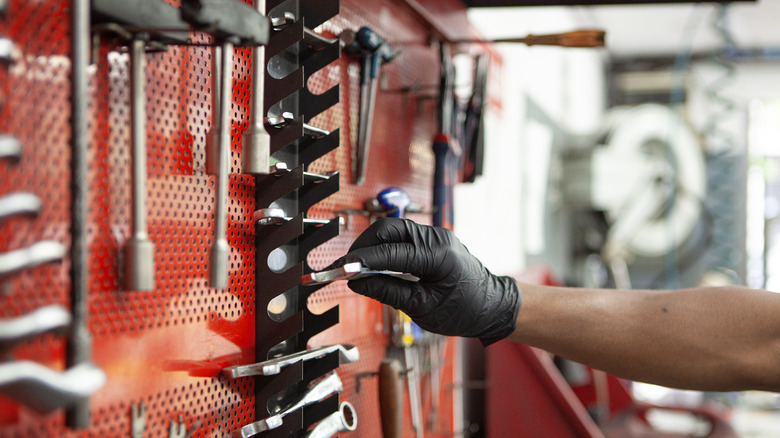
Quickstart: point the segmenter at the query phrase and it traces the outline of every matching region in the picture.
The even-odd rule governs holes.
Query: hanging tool
[[[347,401],[341,403],[337,412],[335,412],[319,422],[304,438],[330,438],[341,432],[354,431],[357,426],[357,416],[354,407]]]
[[[0,253],[0,280],[24,270],[30,269],[43,264],[60,261],[65,256],[65,247],[61,243],[51,240],[47,240],[34,243],[28,247]]]
[[[441,41],[439,46],[440,50],[441,69],[440,74],[439,113],[439,131],[435,136],[433,142],[433,148],[435,156],[435,162],[433,192],[433,225],[447,228],[452,230],[454,221],[453,189],[457,179],[456,172],[458,168],[461,154],[461,147],[452,134],[453,106],[453,83],[454,73],[449,46]]]
[[[180,9],[182,19],[191,24],[194,28],[205,30],[212,34],[220,46],[220,59],[212,62],[221,62],[220,85],[218,95],[219,102],[215,124],[219,134],[217,169],[217,184],[215,233],[209,255],[209,286],[222,290],[228,286],[228,268],[229,246],[226,236],[228,190],[230,166],[230,123],[232,90],[233,50],[235,45],[247,45],[256,46],[268,43],[270,24],[268,18],[258,12],[255,8],[237,0],[183,0]]]
[[[18,344],[43,334],[54,332],[62,332],[67,328],[71,321],[71,313],[63,307],[58,305],[51,305],[49,306],[41,307],[27,314],[11,319],[0,319],[0,356]]]
[[[24,404],[40,413],[46,413],[59,408],[67,407],[92,394],[104,385],[107,377],[103,371],[88,363],[83,363],[61,372],[56,371],[32,361],[11,361],[0,363],[0,394],[8,396]]]
[[[365,269],[360,262],[352,262],[344,265],[338,268],[306,274],[301,277],[301,284],[305,286],[329,283],[340,280],[353,280],[374,275],[389,275],[409,281],[419,281],[419,278],[413,275],[395,271]]]
[[[143,36],[139,35],[131,41],[130,54],[131,143],[132,157],[132,174],[133,180],[131,192],[132,229],[131,236],[126,242],[125,251],[125,289],[135,291],[154,291],[155,278],[154,255],[154,243],[149,240],[147,231],[146,204],[146,174],[147,170],[146,161],[147,152],[146,143],[146,117],[145,68],[144,63],[146,43]]]
[[[371,132],[379,72],[382,65],[394,59],[396,55],[395,51],[381,37],[368,27],[362,27],[358,32],[346,31],[341,34],[341,38],[345,52],[354,56],[359,56],[361,65],[360,82],[360,95],[357,145],[353,165],[353,183],[360,186],[365,180],[365,174],[371,138]]]
[[[401,379],[402,368],[397,359],[385,359],[381,364],[379,370],[378,386],[380,413],[383,438],[402,438],[403,413],[403,391]]]
[[[222,69],[219,113],[219,160],[217,176],[216,216],[215,233],[210,251],[209,268],[209,286],[218,289],[226,289],[228,284],[228,268],[229,246],[226,236],[226,228],[227,216],[226,205],[228,196],[230,143],[230,103],[232,96],[232,77],[233,43],[226,40],[222,42],[221,53],[221,69]]]
[[[338,344],[327,346],[319,347],[291,354],[255,364],[234,366],[228,367],[223,370],[223,374],[228,377],[233,379],[243,377],[262,375],[266,376],[279,374],[282,368],[298,362],[303,362],[322,357],[328,354],[339,351],[339,364],[350,363],[356,361],[360,357],[358,347],[351,345],[344,345]]]
[[[406,209],[411,205],[411,200],[408,194],[402,189],[395,187],[389,187],[378,193],[376,198],[382,208],[389,211],[388,217],[401,218],[405,217]]]
[[[19,162],[21,155],[21,148],[22,150],[21,142],[15,137],[10,135],[4,134],[0,134],[0,159],[9,159],[15,162]]]
[[[37,196],[31,193],[21,192],[17,193],[13,193],[0,197],[0,221],[10,217],[18,215],[30,215],[34,216],[38,214],[42,207],[42,202]]]
[[[558,46],[576,48],[586,48],[603,47],[605,44],[605,31],[599,30],[580,30],[556,34],[538,35],[529,34],[527,37],[508,38],[501,38],[488,40],[478,39],[461,39],[450,42],[456,44],[465,43],[521,43],[529,46],[536,45]]]
[[[89,176],[89,113],[88,109],[90,96],[89,81],[90,47],[90,0],[72,0],[69,5],[71,21],[71,40],[70,61],[71,65],[70,112],[70,194],[70,291],[69,295],[72,318],[66,342],[65,361],[68,371],[93,368],[91,360],[92,338],[88,327],[89,313],[89,239],[90,223],[89,219],[90,185],[92,180]],[[88,429],[90,424],[90,408],[88,394],[82,394],[65,413],[65,426],[74,429]],[[105,380],[105,376],[99,369],[95,369],[92,374],[100,374]]]
[[[414,325],[410,317],[401,311],[398,311],[401,320],[400,324],[401,330],[401,342],[407,375],[407,384],[409,395],[412,427],[417,438],[423,438],[422,417],[422,407],[420,389],[420,374],[418,364],[420,364],[416,342],[421,338],[421,330]]]
[[[489,62],[489,55],[483,54],[476,57],[475,64],[472,94],[467,105],[464,126],[464,149],[462,181],[467,182],[474,182],[477,176],[482,175],[483,167],[484,145],[484,110],[487,99],[487,77]]]
[[[221,128],[221,117],[219,114],[220,103],[222,70],[221,65],[222,54],[220,46],[215,45],[212,50],[212,68],[211,72],[212,80],[211,98],[212,122],[205,138],[205,161],[206,173],[209,175],[217,175],[219,172],[219,148]]]
[[[261,45],[253,48],[254,54],[252,58],[250,96],[250,120],[248,129],[244,132],[242,154],[242,172],[254,175],[267,174],[270,163],[270,136],[264,126],[264,108],[263,103],[265,71],[265,47]],[[255,0],[255,8],[259,14],[265,15],[266,0]]]
[[[280,427],[283,423],[283,417],[294,411],[325,399],[332,395],[343,392],[343,386],[341,380],[336,372],[333,373],[321,380],[313,386],[294,403],[270,417],[250,424],[241,428],[240,433],[242,438],[247,438],[262,432]]]

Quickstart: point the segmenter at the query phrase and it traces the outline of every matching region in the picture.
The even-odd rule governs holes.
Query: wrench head
[[[268,418],[252,423],[241,428],[241,438],[248,438],[260,433],[266,431],[280,427],[283,423],[282,416],[277,414]]]

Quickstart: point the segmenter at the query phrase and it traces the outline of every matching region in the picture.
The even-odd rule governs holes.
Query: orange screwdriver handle
[[[529,46],[536,45],[543,45],[567,47],[577,47],[584,48],[603,47],[605,44],[605,31],[599,30],[579,30],[575,31],[556,34],[542,35],[529,35],[523,38],[510,38],[493,40],[493,42],[499,43],[508,42],[523,43]]]

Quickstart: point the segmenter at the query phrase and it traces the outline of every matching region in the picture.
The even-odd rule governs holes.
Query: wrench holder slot
[[[266,14],[273,17],[289,11],[296,16],[296,22],[279,30],[272,30],[266,50],[267,60],[264,106],[267,115],[290,112],[298,116],[284,126],[267,128],[271,139],[272,158],[287,164],[291,171],[280,175],[256,177],[256,208],[278,207],[283,209],[290,220],[278,225],[256,225],[256,338],[255,353],[257,363],[270,359],[269,352],[289,354],[306,349],[308,341],[317,334],[338,323],[338,305],[321,315],[311,313],[306,306],[308,297],[322,286],[302,287],[299,277],[312,271],[306,260],[310,251],[338,235],[340,219],[336,218],[324,224],[310,224],[303,222],[310,207],[339,190],[339,173],[316,178],[303,174],[310,163],[338,146],[340,133],[336,129],[324,138],[304,137],[303,124],[337,103],[339,96],[338,85],[316,96],[304,86],[310,76],[340,57],[338,40],[316,52],[304,45],[304,25],[315,27],[339,13],[339,0],[266,0]],[[318,359],[289,366],[276,376],[256,376],[256,419],[265,418],[303,393],[310,383],[338,367],[339,357],[337,352]],[[267,437],[298,436],[310,426],[338,409],[338,396],[329,398],[286,416],[282,427],[263,433]],[[286,308],[281,315],[271,315],[267,310],[270,302],[280,295],[285,297]],[[269,256],[276,261],[269,267]]]

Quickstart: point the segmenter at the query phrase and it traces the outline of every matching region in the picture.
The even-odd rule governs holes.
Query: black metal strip
[[[340,130],[337,129],[324,138],[318,139],[308,138],[304,139],[299,142],[299,156],[302,163],[308,164],[330,152],[338,147],[340,142]]]

